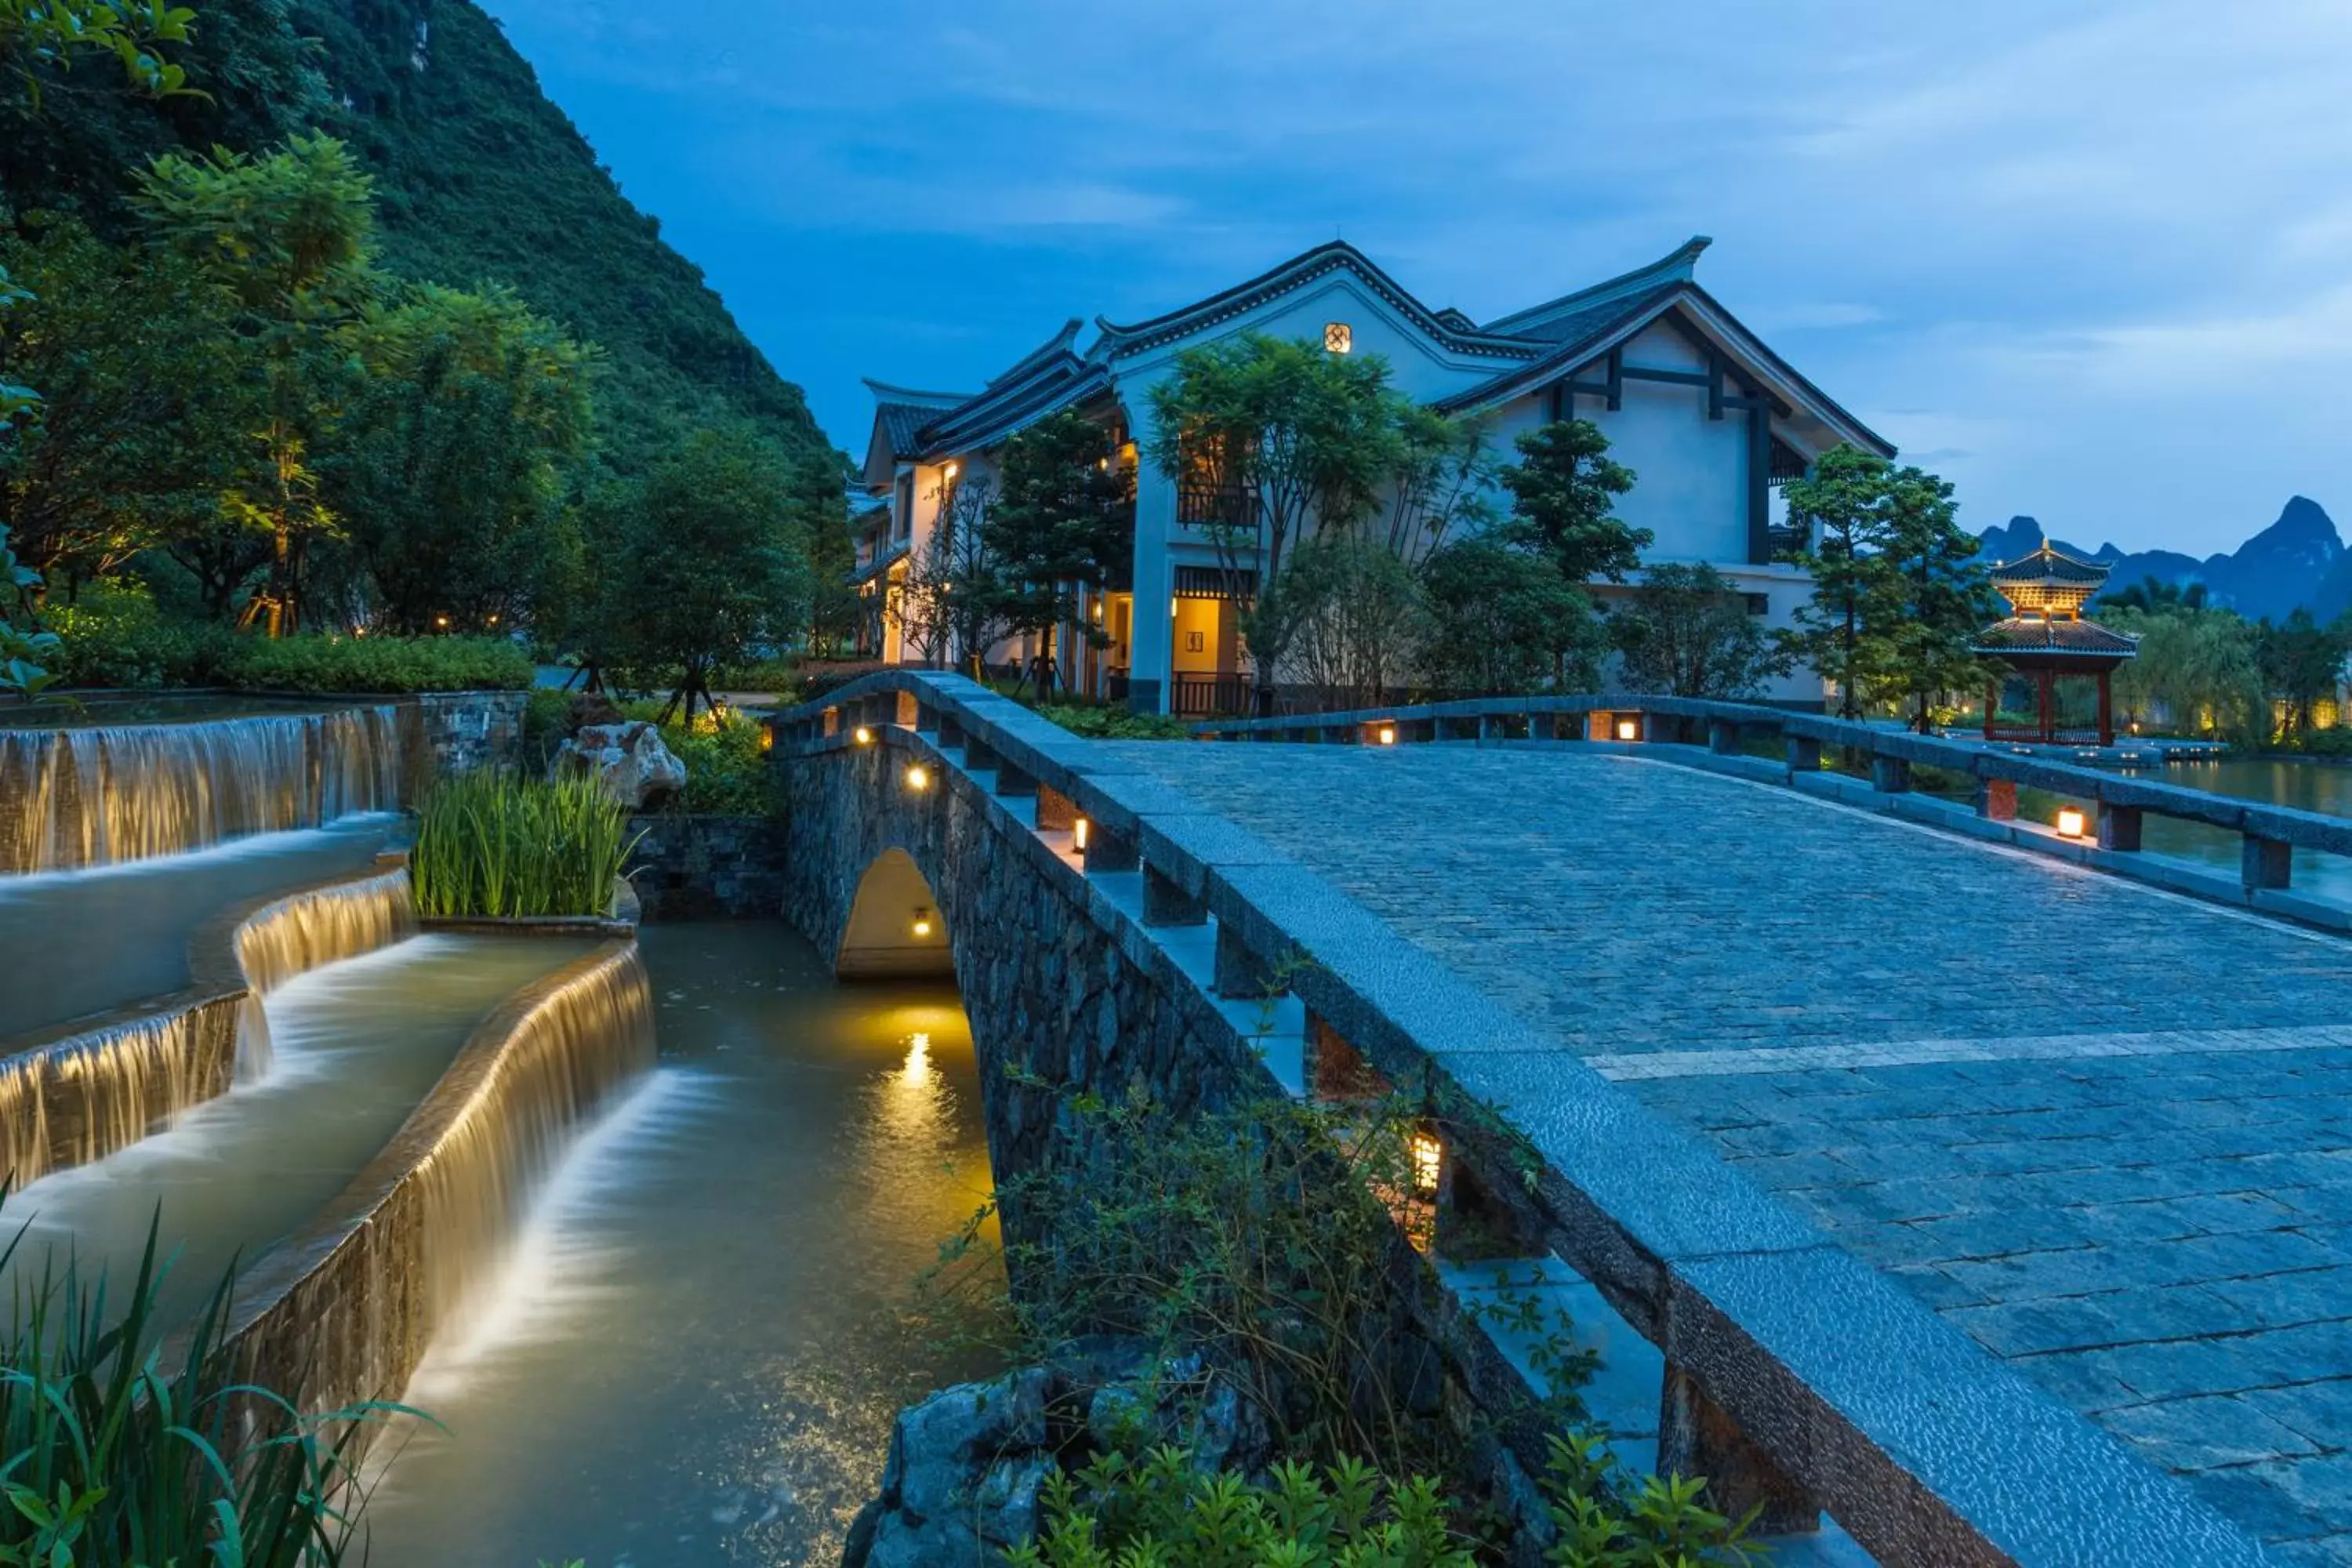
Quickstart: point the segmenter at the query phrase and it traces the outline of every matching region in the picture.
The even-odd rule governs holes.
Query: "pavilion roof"
[[[1988,575],[1996,587],[2044,585],[2054,587],[2096,587],[2105,583],[2112,569],[2105,564],[2080,560],[2056,549],[2045,539],[2037,550],[2015,561],[1993,566]]]
[[[2012,616],[1980,629],[1971,640],[1971,651],[1999,657],[2031,655],[2094,658],[2126,658],[2136,655],[2137,638],[2076,617]]]

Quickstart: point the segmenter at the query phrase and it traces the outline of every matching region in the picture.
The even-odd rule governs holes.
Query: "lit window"
[[[1352,351],[1352,328],[1349,322],[1328,322],[1324,329],[1324,346],[1328,352],[1339,354],[1347,354]]]

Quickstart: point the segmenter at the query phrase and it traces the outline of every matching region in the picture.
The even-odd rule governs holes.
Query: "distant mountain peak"
[[[2313,499],[2298,494],[2288,500],[2275,520],[2231,552],[2215,553],[2203,561],[2172,551],[2127,552],[2110,542],[2086,552],[2053,537],[2049,542],[2061,551],[2111,566],[2108,593],[2118,593],[2150,579],[2179,588],[2202,582],[2214,606],[2232,608],[2250,618],[2283,621],[2299,607],[2326,621],[2352,607],[2352,557],[2327,510]],[[2020,515],[1980,534],[1980,558],[1990,563],[2013,560],[2038,548],[2047,535],[2034,517]]]

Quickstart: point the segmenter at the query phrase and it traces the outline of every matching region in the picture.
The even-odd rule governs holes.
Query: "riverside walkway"
[[[1107,749],[1309,868],[1526,1025],[1530,1033],[1447,1056],[1454,1077],[1524,1122],[1542,1121],[1546,1079],[1570,1055],[1682,1127],[2000,1361],[2169,1472],[2288,1563],[2352,1563],[2352,942],[2024,851],[1842,806],[1796,791],[1600,746],[1127,744]],[[2184,1561],[2151,1542],[2147,1563]]]

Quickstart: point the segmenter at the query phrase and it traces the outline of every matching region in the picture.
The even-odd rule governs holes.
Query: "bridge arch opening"
[[[953,978],[952,951],[946,921],[927,879],[906,850],[891,847],[876,858],[860,878],[835,963],[835,974],[842,979],[932,977]]]

